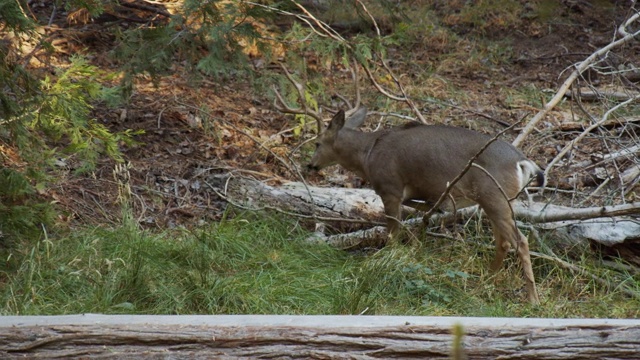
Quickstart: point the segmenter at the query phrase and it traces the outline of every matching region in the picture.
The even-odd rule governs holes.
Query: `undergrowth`
[[[310,244],[305,239],[308,235],[294,220],[265,215],[248,214],[190,231],[157,233],[141,230],[127,217],[115,228],[83,228],[59,239],[43,239],[31,247],[5,255],[1,276],[2,315],[32,315],[90,313],[165,314],[308,314],[421,315],[552,317],[639,317],[640,301],[628,298],[613,287],[604,288],[587,277],[577,275],[550,262],[533,259],[541,294],[542,306],[525,304],[520,270],[511,255],[504,269],[493,279],[485,271],[493,254],[489,238],[478,240],[476,236],[466,234],[463,240],[428,239],[417,245],[396,245],[366,252],[349,252],[335,249],[323,244]],[[580,266],[598,269],[597,259],[583,259]],[[628,275],[622,281],[638,290],[639,279]],[[609,276],[613,284],[621,279],[618,274]]]

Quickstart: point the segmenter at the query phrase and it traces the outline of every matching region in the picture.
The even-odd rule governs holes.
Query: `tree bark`
[[[0,355],[3,359],[20,358],[96,358],[111,359],[277,358],[368,359],[410,358],[450,358],[452,351],[452,328],[459,324],[463,327],[462,349],[468,359],[640,359],[640,320],[592,319],[465,318],[446,317],[376,316],[288,316],[266,315],[174,316],[85,315],[38,317],[9,316],[0,318]]]
[[[275,209],[321,220],[325,219],[340,220],[354,219],[369,222],[384,222],[383,203],[373,190],[342,188],[324,188],[309,186],[299,182],[286,182],[277,186],[271,186],[254,179],[241,177],[234,177],[227,174],[213,176],[208,179],[207,183],[230,203],[237,206],[254,210],[265,209]]]

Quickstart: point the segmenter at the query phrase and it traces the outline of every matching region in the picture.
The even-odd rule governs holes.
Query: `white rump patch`
[[[529,182],[533,176],[537,174],[541,169],[533,162],[529,160],[523,160],[517,163],[517,171],[518,181],[520,185],[520,189],[523,189]]]

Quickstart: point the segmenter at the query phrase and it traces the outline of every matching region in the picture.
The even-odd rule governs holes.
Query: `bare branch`
[[[261,7],[287,15],[295,17],[303,21],[318,35],[324,37],[328,37],[342,44],[348,49],[353,50],[353,47],[338,33],[325,23],[314,17],[304,6],[294,1],[292,2],[303,12],[304,16],[295,14],[252,2],[246,2],[249,4]],[[391,77],[398,88],[402,96],[392,94],[381,86],[376,80],[373,74],[364,63],[362,65],[374,86],[379,92],[393,100],[407,103],[420,121],[426,124],[427,122],[417,107],[408,96],[404,87],[392,70],[385,62],[383,57],[379,54],[378,56],[381,60],[382,66]],[[362,2],[358,0],[357,3],[370,18],[377,32],[377,36],[382,36],[375,19]],[[351,107],[352,112],[359,108],[359,101],[360,95],[357,87],[357,100],[355,106]],[[357,64],[354,64],[355,73],[354,76],[354,81],[358,87],[357,74]],[[292,113],[297,110],[288,107],[283,107],[283,109]],[[342,95],[337,95],[349,106],[350,104]],[[281,103],[282,97],[275,93]]]
[[[276,159],[287,169],[295,176],[301,175],[294,161],[290,163],[295,167],[295,170],[283,159],[266,146],[258,139],[253,136],[225,119],[220,117],[215,117],[211,114],[197,107],[190,104],[184,103],[180,101],[176,97],[175,101],[179,104],[191,108],[219,121],[224,123],[235,131],[245,136]],[[300,180],[304,181],[304,177],[300,176]]]
[[[392,95],[381,86],[375,79],[372,72],[368,68],[367,66],[363,66],[373,84],[379,92],[393,100],[404,102],[408,104],[411,109],[417,116],[421,123],[426,124],[428,123],[420,111],[408,95],[404,87],[395,74],[385,61],[382,55],[378,53],[382,66],[389,75],[392,78],[398,89],[402,94],[402,96]],[[374,18],[362,2],[359,0],[357,2],[369,16],[375,27],[377,32],[377,36],[380,37],[381,35],[379,28]]]
[[[371,13],[368,10],[362,1],[358,0],[356,0],[357,4],[359,4],[362,8],[364,12],[368,15],[372,22],[376,30],[376,33],[379,38],[381,36],[381,32],[375,19]]]
[[[386,71],[391,76],[395,83],[398,88],[403,95],[403,101],[407,103],[422,123],[425,124],[427,123],[425,119],[422,114],[407,94],[403,85],[402,84],[388,65],[384,60],[382,56],[379,56],[382,64]],[[359,0],[358,3],[369,16],[375,27],[378,37],[382,36],[381,35],[379,28],[375,19],[371,14],[363,3]],[[368,72],[368,76],[374,83],[379,90],[381,87],[374,79],[370,72]]]
[[[550,111],[551,111],[564,96],[573,83],[583,72],[594,64],[598,62],[600,58],[606,54],[612,49],[628,42],[640,35],[640,30],[633,33],[628,33],[625,28],[640,17],[640,14],[634,14],[625,22],[624,26],[619,31],[624,37],[609,44],[595,52],[582,62],[575,66],[575,70],[567,78],[553,98],[548,102],[544,106],[527,124],[517,138],[513,142],[513,146],[520,146],[524,140],[533,130],[539,121]]]
[[[293,3],[309,18],[316,24],[318,28],[322,29],[325,34],[335,40],[342,43],[346,43],[346,40],[338,33],[325,23],[319,20],[315,17],[303,6],[295,1],[292,0]]]
[[[274,85],[273,89],[277,99],[274,100],[274,107],[279,111],[283,113],[305,115],[310,116],[316,120],[318,128],[318,132],[322,132],[324,125],[322,117],[319,113],[309,108],[308,104],[305,100],[305,94],[304,92],[305,86],[295,80],[284,64],[281,63],[280,65],[288,79],[296,89],[300,103],[302,104],[302,108],[294,108],[287,105],[284,99]]]
[[[305,90],[305,86],[295,80],[284,64],[280,63],[280,64],[287,78],[294,86],[298,94],[298,99],[302,106],[303,107],[295,108],[287,105],[284,99],[275,86],[273,88],[276,98],[274,101],[274,107],[279,111],[283,113],[306,115],[313,117],[316,121],[318,126],[318,131],[322,132],[324,128],[324,122],[322,116],[316,111],[310,109],[306,101]],[[345,104],[349,108],[346,112],[347,117],[354,113],[360,106],[361,100],[361,96],[359,87],[358,64],[354,61],[351,71],[356,95],[355,104],[352,106],[351,102],[344,96],[340,94],[336,94]]]
[[[420,120],[421,123],[426,124],[428,123],[420,111],[415,104],[407,94],[405,88],[399,80],[385,61],[381,58],[381,63],[387,72],[392,78],[396,84],[398,88],[403,95],[404,101],[409,105],[412,110]]]
[[[627,32],[626,27],[628,27],[631,23],[635,21],[640,17],[640,13],[636,13],[628,19],[625,23],[620,25],[618,28],[618,32],[624,36],[630,36],[631,34]]]
[[[403,102],[406,100],[404,97],[400,97],[396,95],[390,93],[379,84],[375,79],[375,78],[368,67],[364,66],[363,67],[364,69],[372,83],[377,90],[384,95],[393,100]]]
[[[245,3],[254,6],[263,8],[273,12],[285,15],[294,17],[303,22],[307,24],[312,31],[317,35],[321,37],[331,37],[324,32],[317,30],[313,23],[317,23],[321,24],[323,29],[328,26],[312,16],[311,19],[306,16],[297,14],[279,9],[274,7],[254,2],[249,1],[245,1]],[[295,5],[302,6],[297,4]]]

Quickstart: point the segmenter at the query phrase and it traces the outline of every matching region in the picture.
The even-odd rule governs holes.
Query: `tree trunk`
[[[469,318],[392,316],[291,316],[251,315],[192,316],[139,316],[86,314],[82,315],[40,317],[9,316],[0,318],[0,355],[3,359],[18,358],[57,358],[62,357],[134,359],[254,358],[388,359],[393,358],[451,358],[453,341],[452,328],[457,325],[462,326],[464,334],[461,340],[463,353],[470,359],[640,359],[640,320],[590,319]]]

